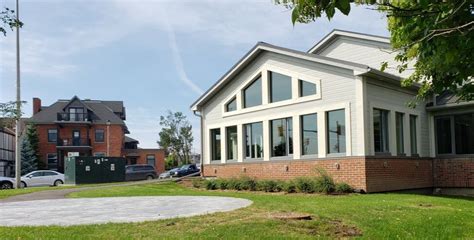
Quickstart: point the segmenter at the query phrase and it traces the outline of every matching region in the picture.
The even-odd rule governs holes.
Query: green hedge
[[[349,193],[355,191],[351,186],[344,182],[336,183],[331,176],[322,170],[318,170],[318,175],[311,177],[300,177],[293,180],[286,181],[278,180],[258,180],[245,176],[237,178],[221,179],[209,179],[205,180],[200,184],[193,184],[196,188],[203,187],[209,190],[214,190],[218,189],[225,190],[227,189],[241,191],[241,190],[254,191],[274,192],[301,193],[324,193],[328,194],[336,192],[337,193]]]

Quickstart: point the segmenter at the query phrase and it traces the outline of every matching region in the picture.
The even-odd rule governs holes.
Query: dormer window
[[[270,101],[271,103],[290,99],[292,98],[292,84],[291,77],[281,74],[274,72],[269,72],[270,82]]]
[[[72,121],[84,121],[85,119],[85,113],[84,108],[76,107],[70,107],[69,110],[69,120]]]
[[[226,112],[229,112],[237,110],[237,104],[236,97],[234,97],[226,104],[225,108]]]
[[[315,95],[316,93],[316,84],[307,81],[301,80],[299,80],[299,93],[300,97],[310,96],[311,95]]]

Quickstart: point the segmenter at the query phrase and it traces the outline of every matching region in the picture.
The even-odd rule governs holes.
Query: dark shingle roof
[[[130,137],[126,136],[125,137],[124,141],[127,143],[131,143],[134,142],[139,143],[139,141]]]
[[[90,100],[81,100],[75,97],[70,100],[59,100],[51,105],[47,107],[42,107],[40,112],[33,115],[29,120],[30,121],[36,123],[54,123],[57,119],[57,113],[65,112],[65,107],[74,101],[78,101],[89,109],[92,113],[92,123],[101,124],[105,124],[108,120],[112,124],[117,124],[126,125],[122,118],[118,115],[116,113],[124,116],[124,109],[122,101],[112,101]]]

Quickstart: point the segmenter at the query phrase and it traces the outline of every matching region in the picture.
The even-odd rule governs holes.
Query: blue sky
[[[58,99],[69,99],[76,95],[81,98],[112,100],[123,100],[127,110],[127,124],[131,132],[130,136],[140,140],[140,147],[157,147],[160,115],[165,115],[167,110],[182,111],[187,115],[194,128],[195,150],[199,153],[199,120],[189,109],[189,105],[217,80],[258,41],[262,41],[302,51],[306,51],[334,28],[387,36],[385,17],[378,12],[362,7],[353,7],[350,16],[337,15],[331,22],[321,19],[314,23],[291,25],[290,11],[281,6],[274,5],[272,0],[256,1],[217,0],[213,1],[103,0],[21,0],[21,17],[25,25],[21,32],[22,98],[29,103],[24,108],[26,115],[31,116],[31,98],[40,97],[46,106]],[[15,100],[15,62],[14,33],[10,31],[7,37],[0,37],[0,102]],[[0,6],[14,7],[14,0],[0,0]]]

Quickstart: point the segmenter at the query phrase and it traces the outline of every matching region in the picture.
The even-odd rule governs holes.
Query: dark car
[[[184,165],[177,170],[171,173],[173,177],[179,177],[186,176],[191,174],[196,173],[200,171],[195,164],[186,164],[188,165]]]
[[[125,167],[125,169],[126,181],[147,180],[151,180],[156,178],[157,176],[156,172],[153,166],[151,165],[129,165]]]

